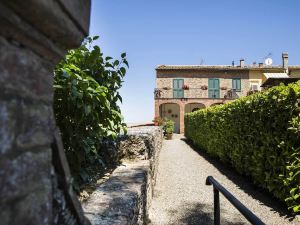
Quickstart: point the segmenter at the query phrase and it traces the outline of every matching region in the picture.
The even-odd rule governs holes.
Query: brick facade
[[[203,104],[207,108],[214,104],[223,104],[229,100],[224,97],[228,91],[228,90],[232,89],[232,78],[241,78],[241,91],[236,93],[239,96],[245,96],[250,89],[249,76],[249,71],[244,69],[236,70],[238,69],[230,70],[216,70],[212,69],[208,70],[182,70],[157,70],[156,81],[156,87],[159,91],[159,96],[155,100],[155,117],[164,117],[160,111],[161,106],[164,104],[175,104],[179,106],[179,129],[180,133],[184,133],[184,115],[186,112],[186,107],[188,104],[197,103]],[[220,98],[208,98],[208,89],[200,88],[204,86],[208,87],[208,78],[218,78],[220,83]],[[188,90],[184,90],[184,98],[178,99],[173,98],[173,78],[181,78],[184,80],[184,84],[190,88]]]
[[[233,79],[237,78],[241,79],[241,90],[235,92],[234,97],[239,97],[246,96],[251,87],[260,90],[262,85],[266,80],[264,73],[287,73],[287,75],[293,78],[300,78],[300,66],[288,66],[288,58],[287,53],[282,53],[283,62],[283,66],[273,66],[261,64],[245,65],[245,61],[241,58],[239,66],[230,66],[226,65],[222,66],[196,65],[161,65],[156,68],[156,79],[155,102],[155,116],[165,116],[176,122],[180,121],[176,126],[181,134],[184,130],[184,114],[190,111],[185,109],[188,104],[192,104],[194,105],[187,108],[191,109],[199,108],[199,106],[192,103],[202,104],[206,107],[209,107],[214,104],[222,104],[235,98],[230,98],[228,92],[233,89]],[[217,78],[219,81],[219,98],[209,98],[208,83],[210,78]],[[163,104],[175,104],[179,106],[179,112],[173,113],[168,113],[164,114],[160,109]],[[183,79],[183,84],[189,87],[185,90],[183,90],[183,99],[182,96],[182,92],[173,90],[173,79]],[[174,105],[167,108],[167,112],[171,108],[175,109]],[[177,98],[173,98],[175,94]]]
[[[186,105],[194,103],[200,103],[204,105],[205,105],[206,108],[211,106],[215,104],[223,104],[226,102],[230,101],[232,100],[220,99],[156,99],[155,102],[155,117],[161,117],[160,112],[160,106],[164,104],[177,104],[179,107],[179,111],[180,117],[179,115],[180,120],[180,124],[179,125],[180,133],[183,133],[184,131],[184,117]]]

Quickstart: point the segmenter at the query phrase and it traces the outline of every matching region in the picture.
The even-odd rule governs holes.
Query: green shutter
[[[183,83],[184,85],[184,80],[182,79],[173,79],[173,98],[184,98],[184,90],[182,89]]]
[[[220,98],[220,92],[219,87],[220,89],[219,85],[220,87],[219,83],[219,79],[215,78],[209,78],[208,83],[208,98]]]
[[[241,79],[239,78],[236,78],[232,79],[232,89],[233,89],[237,91],[241,91]]]

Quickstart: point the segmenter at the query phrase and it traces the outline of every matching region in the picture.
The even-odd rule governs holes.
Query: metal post
[[[256,225],[267,225],[263,222],[253,213],[237,199],[227,190],[211,176],[208,176],[206,180],[206,185],[213,185],[214,199],[214,225],[220,225],[220,207],[219,192],[221,192],[224,196],[235,208],[239,210],[242,214],[251,224]]]
[[[214,194],[214,225],[220,225],[220,203],[219,196],[219,192],[214,186],[213,190]]]

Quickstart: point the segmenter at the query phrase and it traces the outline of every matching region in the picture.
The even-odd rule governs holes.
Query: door
[[[170,103],[167,103],[160,105],[160,117],[163,118],[167,118],[171,120],[175,123],[174,126],[174,133],[179,133],[180,129],[180,108],[178,104]]]
[[[220,98],[220,90],[219,79],[217,78],[209,78],[208,83],[208,98]]]
[[[184,80],[182,79],[173,79],[173,98],[184,98],[184,90],[182,89],[184,82]]]

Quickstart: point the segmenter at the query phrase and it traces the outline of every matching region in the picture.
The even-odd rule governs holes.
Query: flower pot
[[[182,88],[184,90],[189,90],[189,86],[187,85],[183,85]]]
[[[172,134],[166,134],[166,138],[167,140],[171,140],[172,139],[172,135],[174,134],[170,133]]]

